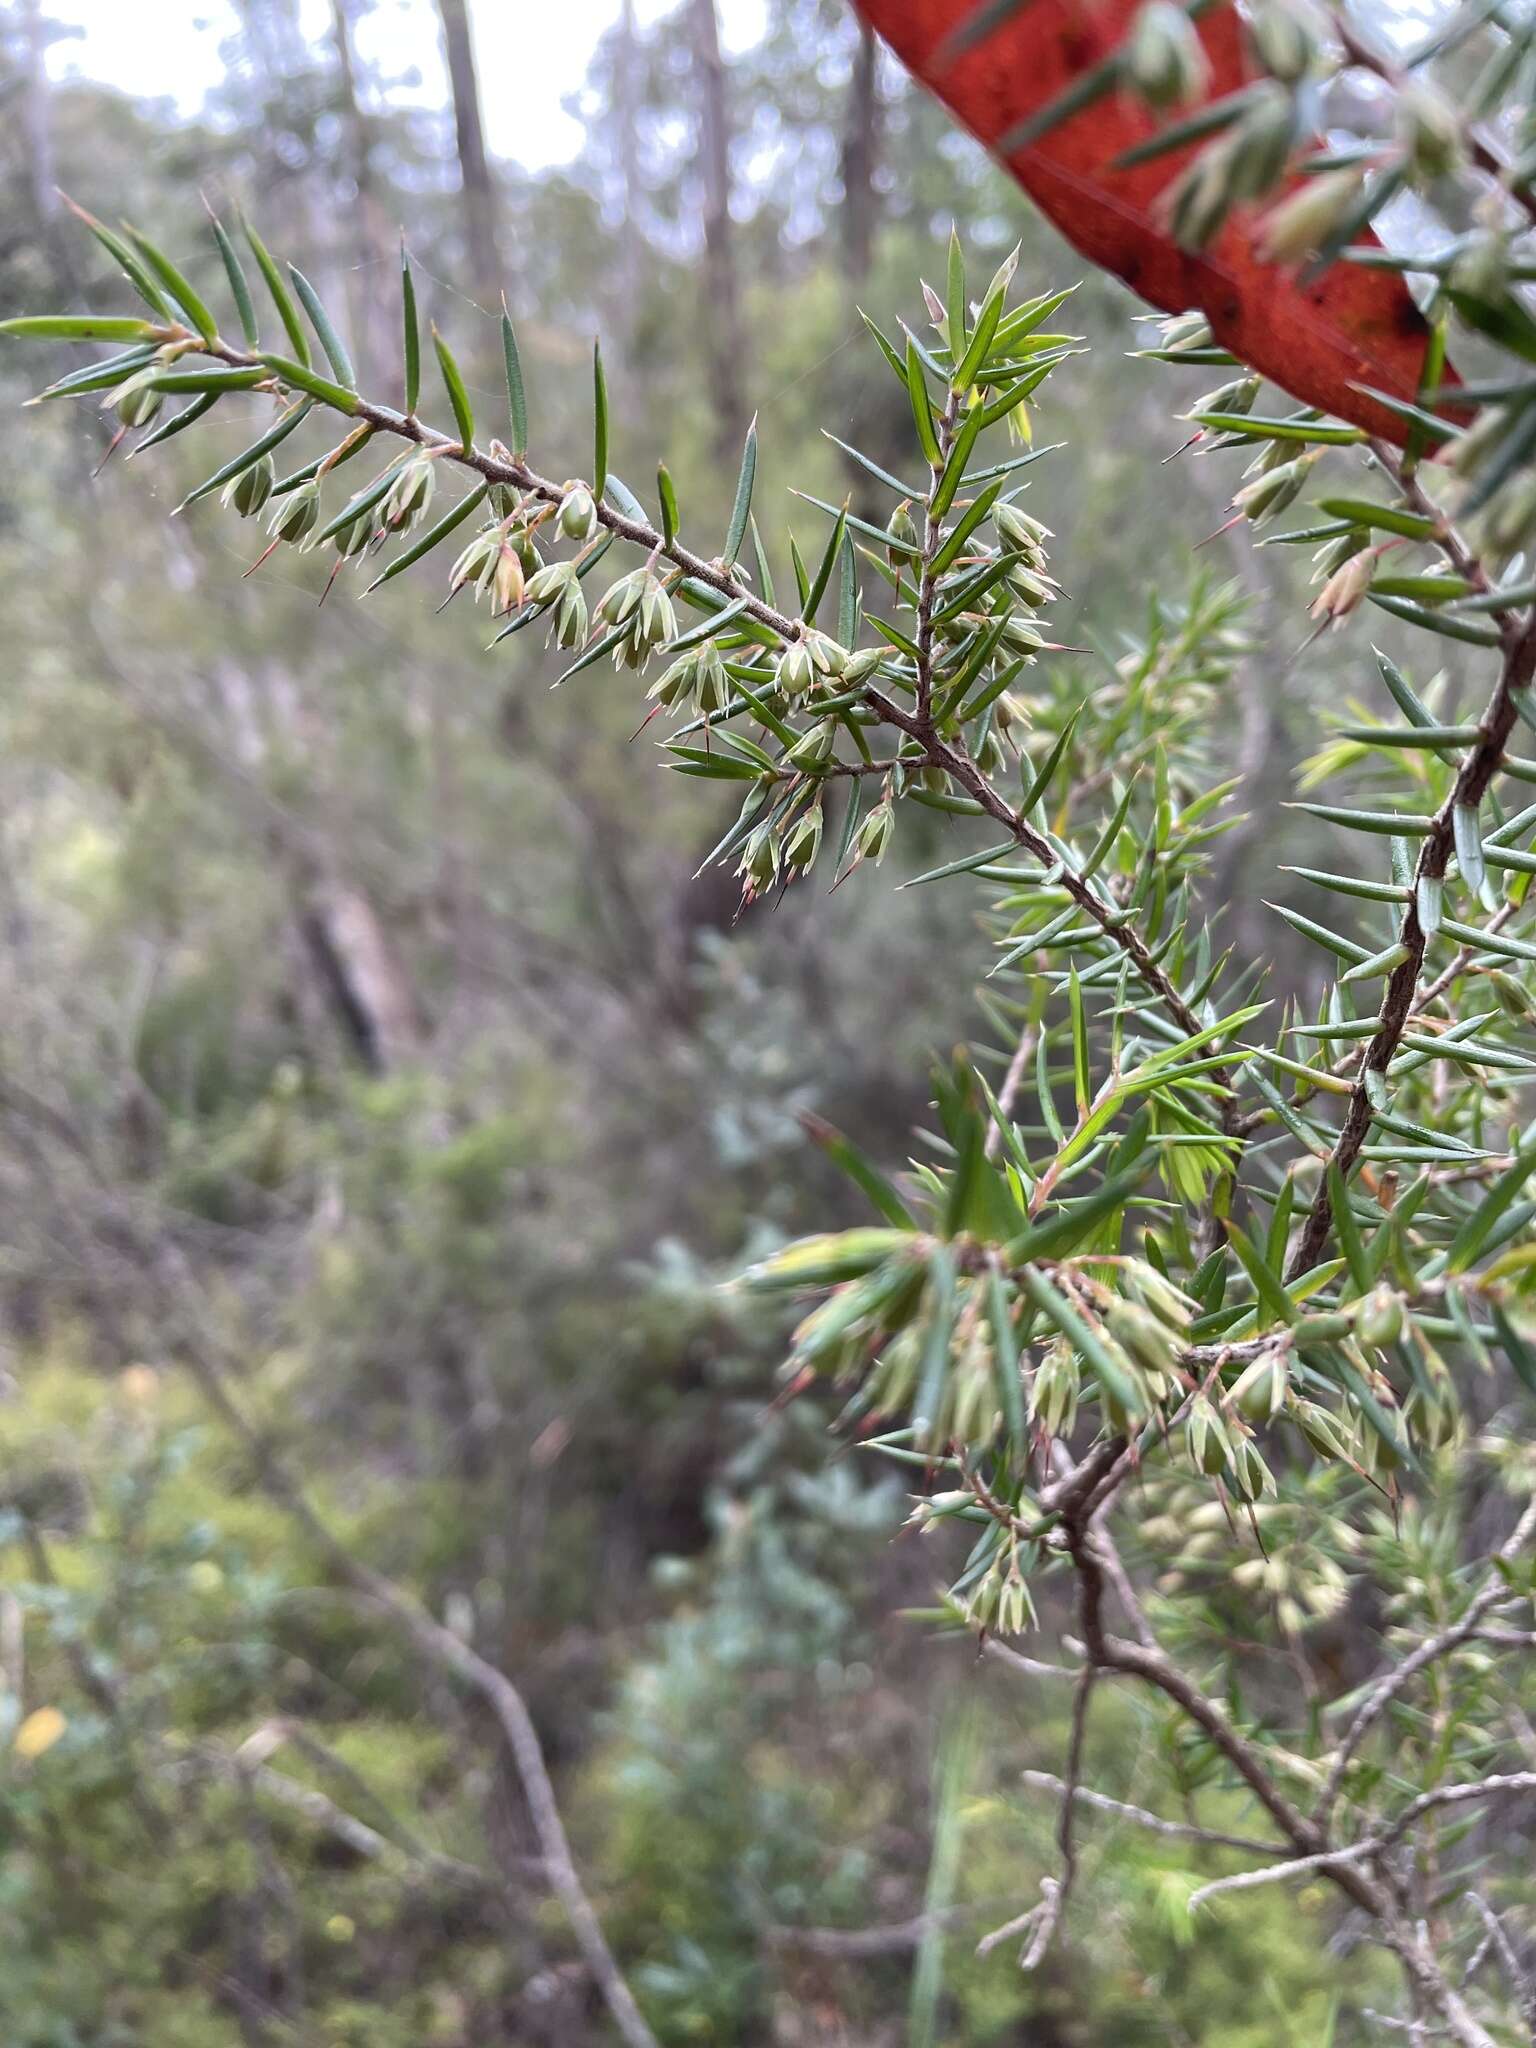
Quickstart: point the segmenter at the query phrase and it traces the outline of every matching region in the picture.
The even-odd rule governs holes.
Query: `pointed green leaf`
[[[21,316],[0,321],[0,334],[19,339],[40,339],[132,341],[155,336],[162,331],[153,324],[137,317],[88,315],[70,316]]]
[[[247,241],[261,271],[290,342],[294,358],[307,368],[311,360],[308,340],[292,297],[278,270],[277,264],[249,219],[244,219],[242,225]]]
[[[1406,901],[1408,892],[1405,887],[1392,883],[1377,882],[1356,876],[1349,876],[1282,864],[1280,870],[1334,892],[1364,900],[1400,903]]]
[[[1113,158],[1112,168],[1123,172],[1230,126],[1255,99],[1262,87],[1250,86],[1200,107],[1196,112],[1177,122],[1160,126],[1145,140]]]
[[[165,293],[129,245],[94,216],[65,196],[65,203],[73,214],[82,222],[123,271],[132,286],[160,321],[176,322],[176,315]]]
[[[467,456],[473,447],[474,420],[464,380],[454,357],[434,324],[431,331],[434,348],[453,414],[461,452]]]
[[[202,368],[172,369],[156,372],[149,381],[152,388],[169,394],[211,392],[216,395],[230,391],[250,389],[267,380],[266,372],[256,367],[246,368],[216,365]]]
[[[1439,751],[1475,744],[1481,736],[1481,728],[1474,724],[1441,725],[1429,724],[1400,727],[1368,725],[1342,725],[1332,730],[1334,738],[1382,748]]]
[[[1442,934],[1472,948],[1504,958],[1521,961],[1536,961],[1536,945],[1516,939],[1505,933],[1492,933],[1450,918],[1443,918],[1441,928]]]
[[[868,474],[901,497],[919,501],[925,495],[922,487],[905,483],[877,464],[858,449],[824,428],[823,437],[829,440]]]
[[[684,651],[716,636],[744,614],[750,601],[748,597],[744,596],[723,605],[704,620],[687,629],[667,643],[666,652],[670,655]]]
[[[939,482],[929,501],[931,516],[936,521],[943,520],[965,478],[966,466],[986,421],[986,408],[974,405],[967,412],[956,435]]]
[[[1074,964],[1069,973],[1069,1001],[1073,1048],[1073,1066],[1075,1093],[1079,1117],[1085,1117],[1088,1113],[1092,1094],[1086,1017],[1078,974]]]
[[[528,418],[525,386],[516,335],[503,297],[502,303],[501,328],[505,376],[512,433],[512,453],[519,462],[526,456],[528,442]]]
[[[403,235],[400,250],[402,320],[404,409],[407,417],[414,418],[420,398],[420,377],[421,361],[419,316],[412,268]]]
[[[820,499],[797,489],[791,493],[834,519],[845,517],[848,528],[877,542],[882,549],[917,559],[922,555],[920,546],[894,541],[885,530],[850,513],[846,508]]]
[[[747,532],[756,473],[758,445],[757,422],[755,414],[746,433],[733,507],[721,559],[728,565],[736,561]]]
[[[845,538],[847,527],[847,510],[846,505],[839,513],[835,524],[801,607],[801,616],[809,623],[813,623]]]
[[[967,301],[964,257],[957,229],[953,224],[947,250],[946,281],[946,341],[953,358],[958,358],[966,345]]]
[[[913,888],[979,868],[1014,850],[1016,842],[1010,839],[930,870],[898,885],[899,889]]]
[[[1080,870],[1080,879],[1086,882],[1091,880],[1109,853],[1124,824],[1135,791],[1136,775],[1132,774],[1114,811]]]
[[[175,509],[173,517],[229,482],[282,443],[313,410],[314,399],[306,398],[286,412],[270,429],[223,465],[212,475],[192,490]]]
[[[201,337],[211,345],[218,340],[218,329],[213,314],[192,283],[167,255],[134,228],[125,224],[125,232],[148,267],[185,311]]]
[[[878,326],[862,308],[857,309],[860,320],[876,342],[880,350],[897,379],[906,385],[906,373],[902,358]]]
[[[1339,985],[1344,986],[1360,981],[1388,976],[1410,956],[1407,946],[1398,941],[1350,966],[1338,977]]]
[[[1494,626],[1435,611],[1407,600],[1384,595],[1373,590],[1368,593],[1370,602],[1392,615],[1441,637],[1480,647],[1493,647],[1500,644],[1499,630]]]
[[[1004,307],[1006,287],[991,292],[981,308],[974,332],[952,380],[953,389],[965,391],[975,378],[985,360],[995,338]]]
[[[1306,802],[1300,802],[1290,807],[1321,820],[1352,830],[1375,834],[1426,837],[1434,828],[1435,819],[1427,814],[1372,811]]]
[[[928,1260],[928,1325],[918,1387],[913,1410],[913,1422],[917,1440],[934,1449],[931,1432],[936,1428],[949,1367],[955,1275],[953,1262],[946,1248],[937,1245]]]
[[[988,1265],[986,1286],[986,1313],[993,1340],[993,1355],[999,1405],[1008,1434],[1020,1446],[1028,1440],[1018,1346],[1009,1305],[1000,1273],[995,1265]]]
[[[940,72],[946,71],[956,59],[977,46],[1008,21],[1031,5],[1031,0],[977,0],[975,4],[946,36],[940,45],[934,61]]]
[[[1287,1325],[1295,1324],[1299,1311],[1278,1276],[1270,1270],[1259,1250],[1237,1224],[1227,1218],[1224,1226],[1228,1238],[1254,1287],[1258,1305],[1273,1319]],[[1263,1327],[1264,1319],[1261,1315],[1259,1325]]]
[[[323,376],[308,365],[265,350],[260,359],[287,385],[322,400],[333,408],[349,415],[357,413],[359,402],[355,393]]]
[[[593,491],[599,505],[606,494],[608,483],[609,429],[609,403],[599,341],[594,340],[593,353],[594,444]]]
[[[1278,418],[1227,412],[1200,411],[1185,415],[1194,423],[1210,431],[1244,438],[1328,445],[1353,445],[1366,439],[1363,429],[1334,422],[1302,418]]]
[[[1455,849],[1460,872],[1468,888],[1475,894],[1481,892],[1486,874],[1480,828],[1478,805],[1457,802],[1451,807]]]
[[[361,594],[365,596],[399,575],[430,552],[462,523],[486,499],[490,485],[482,479],[464,498],[390,563]]]
[[[1355,1219],[1345,1184],[1336,1162],[1330,1159],[1327,1173],[1330,1203],[1335,1231],[1357,1294],[1367,1293],[1373,1283],[1373,1277]]]
[[[138,442],[131,451],[130,460],[184,431],[198,422],[217,404],[220,393],[215,389],[195,397],[193,402]]]
[[[898,1229],[916,1229],[914,1218],[895,1187],[852,1143],[844,1134],[818,1116],[808,1112],[799,1117],[802,1127],[811,1139],[866,1196],[883,1217]]]
[[[997,671],[955,713],[958,724],[966,724],[981,714],[1019,679],[1027,664],[1025,657],[1020,657],[1016,661]]]
[[[348,500],[343,507],[315,532],[311,545],[318,546],[332,538],[354,520],[371,511],[381,502],[392,486],[401,465],[408,457],[403,455],[397,457],[376,477]]]
[[[1331,517],[1347,521],[1352,525],[1370,527],[1391,532],[1406,538],[1423,540],[1434,539],[1441,531],[1442,521],[1435,516],[1416,513],[1405,508],[1383,506],[1370,501],[1346,497],[1331,497],[1318,500],[1318,509]]]
[[[349,353],[312,284],[296,266],[290,263],[288,267],[289,279],[321,343],[336,379],[349,390],[357,390],[357,378]]]
[[[249,284],[233,243],[219,219],[210,212],[209,217],[212,232],[227,278],[245,342],[252,349],[259,347],[259,328]]]
[[[1066,121],[1095,103],[1115,88],[1120,75],[1121,59],[1118,50],[1079,71],[1068,85],[1034,113],[1010,127],[991,143],[992,153],[1005,160],[1025,151]]]
[[[1342,959],[1352,963],[1364,961],[1370,956],[1366,948],[1286,906],[1269,904],[1292,928]]]
[[[946,675],[943,679],[943,689],[934,706],[933,716],[938,724],[944,725],[956,706],[990,662],[1000,646],[1009,621],[1005,613],[975,636],[961,667],[952,678]]]
[[[838,639],[840,644],[851,651],[857,642],[860,601],[857,563],[852,541],[845,528],[841,548],[839,598]]]
[[[657,479],[658,497],[662,518],[663,545],[670,548],[676,539],[679,523],[678,505],[674,486],[666,465],[658,464]]]
[[[158,352],[158,344],[149,344],[121,352],[89,364],[60,378],[26,403],[30,405],[111,388],[153,361]]]
[[[1071,742],[1084,707],[1080,704],[1061,731],[1040,768],[1032,774],[1024,792],[1020,807],[1020,814],[1027,817],[1048,789]],[[1021,770],[1029,770],[1029,756],[1021,756]]]
[[[1443,917],[1443,882],[1441,877],[1426,874],[1419,878],[1415,886],[1416,913],[1421,930],[1427,938],[1432,937],[1440,930]]]
[[[1525,1133],[1510,1167],[1495,1183],[1473,1214],[1461,1227],[1448,1250],[1446,1271],[1453,1274],[1466,1271],[1474,1261],[1501,1219],[1522,1193],[1536,1168],[1536,1124]]]
[[[938,471],[943,464],[924,373],[915,339],[908,333],[904,378],[907,387],[919,443],[932,469]]]
[[[930,577],[940,577],[956,559],[971,537],[990,514],[1003,487],[999,480],[986,486],[971,502],[951,529],[930,564]]]

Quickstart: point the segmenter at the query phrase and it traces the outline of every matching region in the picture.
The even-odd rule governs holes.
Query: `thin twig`
[[[1144,1829],[1162,1835],[1264,1857],[1274,1857],[1280,1845],[1245,1836],[1231,1834],[1190,1823],[1171,1820],[1081,1785],[1072,1788],[1061,1778],[1046,1772],[1030,1769],[1021,1773],[1022,1782],[1057,1795],[1070,1793],[1077,1803],[1131,1822]]]
[[[1488,1576],[1458,1622],[1424,1642],[1377,1682],[1357,1710],[1344,1734],[1313,1816],[1317,1825],[1326,1831],[1350,1762],[1366,1736],[1397,1695],[1420,1672],[1476,1635],[1485,1616],[1509,1593],[1498,1567],[1518,1554],[1536,1531],[1536,1498],[1532,1499],[1505,1542],[1492,1555]]]
[[[763,1939],[774,1949],[794,1949],[829,1958],[860,1960],[914,1950],[934,1931],[948,1928],[976,1915],[977,1906],[964,1905],[937,1912],[920,1913],[905,1921],[858,1929],[778,1925],[767,1928]]]
[[[1527,2030],[1536,2040],[1536,1982],[1521,1965],[1502,1922],[1484,1898],[1477,1892],[1468,1892],[1468,1899],[1482,1920],[1486,1931],[1485,1940],[1497,1954],[1501,1965],[1520,2006]]]
[[[1477,809],[1502,760],[1504,748],[1517,719],[1516,696],[1536,676],[1536,621],[1535,617],[1507,638],[1499,681],[1480,722],[1480,738],[1464,758],[1451,789],[1422,842],[1414,880],[1443,880],[1454,845],[1454,818],[1459,807]],[[1419,919],[1417,890],[1415,886],[1400,922],[1399,943],[1405,955],[1388,978],[1374,1033],[1359,1061],[1357,1078],[1330,1156],[1342,1182],[1346,1183],[1366,1140],[1375,1114],[1370,1089],[1391,1064],[1411,1017],[1428,940]],[[1287,1280],[1294,1280],[1317,1265],[1326,1248],[1333,1222],[1331,1180],[1325,1172],[1319,1179],[1317,1191],[1287,1268]]]
[[[1372,1853],[1380,1845],[1369,1842],[1273,1863],[1261,1869],[1229,1875],[1209,1882],[1191,1894],[1188,1903],[1191,1911],[1218,1894],[1253,1889],[1277,1882],[1330,1870],[1362,1859]]]
[[[981,1645],[981,1652],[987,1659],[1000,1663],[1021,1676],[1075,1682],[1079,1675],[1078,1669],[1054,1664],[1029,1657],[1015,1650],[995,1637],[989,1635]]]

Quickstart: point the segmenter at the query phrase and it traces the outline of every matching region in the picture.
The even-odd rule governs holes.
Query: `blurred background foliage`
[[[1344,2041],[1384,1967],[1345,1940],[1318,1974],[1320,1894],[1267,1892],[1192,1943],[1181,1845],[1096,1824],[1068,1943],[1036,1978],[970,1949],[1050,1867],[1054,1810],[1018,1777],[1062,1752],[1063,1689],[900,1620],[936,1583],[890,1476],[828,1455],[823,1414],[767,1407],[782,1331],[715,1283],[787,1233],[859,1217],[796,1120],[821,1110],[881,1157],[905,1153],[929,1051],[969,1032],[985,937],[956,897],[892,884],[945,856],[945,820],[910,822],[883,872],[738,915],[734,885],[695,870],[725,822],[716,785],[660,775],[629,691],[593,668],[555,694],[532,635],[484,655],[485,624],[412,578],[364,607],[295,557],[243,581],[242,535],[210,510],[164,517],[209,463],[191,436],[104,487],[107,427],[91,405],[48,408],[0,466],[0,1092],[35,1137],[0,1156],[0,1677],[0,2037],[12,2048],[450,2047],[607,2039],[486,1726],[336,1590],[189,1390],[134,1248],[147,1230],[269,1425],[357,1549],[518,1677],[540,1722],[597,1904],[667,2043],[1189,2043],[1228,2048]],[[366,387],[392,393],[396,230],[417,252],[417,288],[481,388],[496,389],[498,292],[517,313],[553,475],[585,459],[586,348],[603,332],[615,402],[614,468],[641,479],[663,453],[699,526],[723,522],[747,415],[760,416],[759,508],[865,489],[821,427],[893,460],[911,426],[871,376],[852,303],[886,321],[956,221],[982,274],[1021,235],[1026,290],[1072,281],[1072,257],[831,0],[770,0],[763,40],[722,66],[713,0],[689,0],[642,28],[627,5],[592,53],[577,159],[544,172],[486,160],[461,1],[440,0],[456,106],[404,106],[357,56],[362,0],[331,0],[323,34],[294,0],[240,0],[223,83],[198,117],[49,75],[47,0],[0,3],[0,299],[6,313],[86,303],[99,280],[91,244],[65,232],[54,186],[185,245],[209,199],[245,204],[349,318]],[[1089,687],[1226,510],[1169,412],[1180,382],[1128,361],[1130,300],[1091,277],[1072,300],[1073,327],[1098,345],[1058,373],[1046,429],[1071,447],[1033,474],[1069,599],[1054,615]],[[1215,735],[1254,812],[1274,819],[1316,703],[1346,696],[1364,648],[1305,638],[1293,568],[1234,534],[1200,556],[1252,604],[1252,641]],[[1270,824],[1227,840],[1227,936],[1270,957],[1281,990],[1318,971],[1260,899],[1280,895]],[[1118,1695],[1096,1714],[1091,1782],[1158,1804],[1181,1785],[1151,1710]],[[8,414],[53,366],[4,357],[0,405]],[[949,1904],[920,1919],[939,1847],[959,1860]]]

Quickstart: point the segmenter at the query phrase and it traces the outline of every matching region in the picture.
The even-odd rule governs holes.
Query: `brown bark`
[[[730,131],[725,72],[714,0],[690,0],[693,66],[697,82],[700,131],[699,166],[703,186],[704,284],[703,325],[708,349],[716,441],[722,460],[736,458],[748,424],[741,379],[743,338],[733,230],[730,213]]]
[[[468,257],[473,287],[479,293],[494,293],[500,286],[497,205],[484,136],[478,78],[466,0],[437,0],[452,98]]]
[[[347,1036],[364,1063],[376,1074],[394,1070],[420,1048],[421,1027],[410,983],[380,916],[365,892],[333,874],[315,878],[301,913],[300,930]]]

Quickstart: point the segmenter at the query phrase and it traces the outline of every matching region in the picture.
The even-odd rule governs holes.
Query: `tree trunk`
[[[840,169],[843,192],[838,227],[844,275],[849,287],[858,292],[870,273],[879,210],[874,182],[879,148],[878,45],[873,32],[861,21],[853,56],[840,140]],[[861,379],[849,392],[848,438],[863,448],[878,444],[887,395],[882,388]],[[846,483],[855,515],[883,523],[890,507],[883,507],[878,490],[863,467],[849,458],[845,461]]]
[[[363,260],[347,264],[344,271],[349,317],[358,364],[365,388],[376,390],[398,381],[400,374],[397,316],[392,300],[386,303],[393,286],[393,240],[375,169],[373,121],[361,103],[353,32],[358,0],[331,0],[332,35],[339,75],[344,167],[356,190],[356,226],[361,238]]]
[[[478,79],[466,0],[437,0],[453,103],[457,155],[460,171],[466,241],[474,291],[494,295],[500,286],[496,199],[485,143]]]
[[[842,209],[840,225],[845,274],[850,283],[861,284],[870,270],[877,219],[877,204],[874,181],[878,157],[878,111],[877,80],[878,46],[873,31],[861,21],[852,65],[841,147]]]
[[[409,982],[384,923],[366,894],[334,873],[314,877],[299,916],[300,931],[345,1034],[363,1063],[374,1073],[390,1072],[419,1052],[423,1032]]]
[[[700,130],[699,168],[703,186],[704,260],[703,324],[709,356],[716,440],[722,459],[734,459],[739,453],[747,425],[741,378],[743,341],[730,206],[729,124],[724,65],[720,45],[715,0],[690,0],[693,66],[697,80]]]
[[[627,230],[620,238],[621,283],[632,332],[639,313],[640,291],[644,266],[643,210],[645,197],[641,175],[635,90],[639,56],[634,0],[623,0],[616,30],[618,45],[613,74],[612,113],[615,127],[617,166],[623,190],[624,219]]]
[[[25,0],[22,9],[23,115],[25,124],[27,169],[38,234],[46,249],[56,285],[62,291],[78,296],[79,282],[73,261],[71,238],[60,232],[60,215],[56,179],[52,96],[46,68],[46,51],[52,37],[39,0]]]

